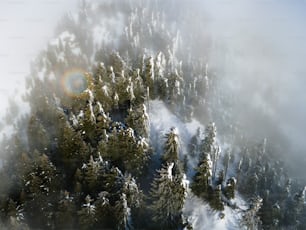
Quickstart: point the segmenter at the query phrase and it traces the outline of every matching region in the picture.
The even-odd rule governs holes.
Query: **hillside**
[[[103,1],[97,4],[82,3],[78,13],[66,15],[59,23],[55,37],[40,54],[32,65],[23,98],[30,108],[28,113],[16,116],[11,112],[12,135],[4,135],[1,145],[0,229],[256,229],[304,229],[306,225],[305,187],[299,181],[291,179],[285,164],[277,153],[280,148],[264,136],[253,138],[252,130],[244,130],[232,112],[232,107],[236,102],[220,86],[222,78],[202,55],[201,59],[193,48],[192,35],[180,34],[179,23],[173,19],[169,11],[174,3],[156,0],[147,2],[132,0],[126,1]]]

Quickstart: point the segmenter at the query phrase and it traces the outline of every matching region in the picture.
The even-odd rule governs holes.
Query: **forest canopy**
[[[195,197],[206,205],[212,216],[216,214],[220,223],[230,215],[237,215],[237,228],[252,229],[306,229],[305,187],[298,181],[292,180],[286,170],[286,166],[276,153],[272,143],[264,137],[259,140],[250,140],[242,134],[239,124],[230,112],[231,104],[229,98],[220,92],[217,79],[221,78],[210,68],[205,60],[194,57],[186,58],[181,48],[181,37],[178,31],[172,28],[164,12],[159,12],[155,6],[160,0],[147,3],[132,1],[122,2],[116,1],[90,5],[84,1],[76,15],[66,15],[60,22],[57,29],[57,36],[37,58],[28,77],[24,99],[30,108],[30,113],[15,119],[13,135],[2,138],[0,180],[0,229],[199,229],[193,216],[187,213],[185,204]],[[200,125],[189,134],[180,132],[176,127],[165,129],[163,133],[154,132],[151,113],[157,100],[184,125],[197,121]],[[129,22],[119,38],[112,29],[113,44],[101,32],[104,21],[98,15],[108,15],[114,12],[119,14]]]

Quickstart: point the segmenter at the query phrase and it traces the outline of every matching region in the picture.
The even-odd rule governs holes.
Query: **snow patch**
[[[188,217],[188,222],[192,223],[193,229],[203,229],[226,230],[233,230],[240,229],[239,223],[241,216],[239,209],[235,210],[229,207],[225,206],[225,211],[219,212],[212,210],[208,204],[204,202],[199,198],[195,196],[190,192],[186,199],[183,211],[184,216]],[[241,204],[243,201],[236,197],[237,203]],[[224,217],[222,217],[224,213]]]
[[[168,170],[168,179],[172,181],[172,172],[174,164],[175,163],[171,163],[170,165],[169,163]]]

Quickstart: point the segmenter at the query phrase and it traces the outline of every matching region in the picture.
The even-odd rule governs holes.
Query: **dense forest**
[[[207,229],[194,224],[194,218],[184,211],[186,200],[196,198],[206,204],[212,215],[217,215],[219,221],[224,221],[230,210],[239,218],[235,229],[306,229],[305,187],[298,181],[292,180],[287,172],[285,164],[274,151],[273,143],[264,137],[251,141],[242,137],[240,127],[230,112],[231,100],[219,91],[218,83],[221,77],[194,53],[183,53],[183,39],[165,12],[158,11],[157,5],[170,6],[173,2],[152,1],[145,3],[141,1],[108,1],[98,4],[89,4],[84,1],[76,15],[68,14],[62,18],[57,27],[55,39],[49,43],[32,65],[31,72],[27,79],[24,99],[31,109],[29,113],[15,119],[13,134],[4,136],[1,143],[0,229]],[[161,133],[153,131],[151,112],[156,101],[163,105],[184,125],[196,120],[201,124],[187,138],[175,126]],[[117,25],[116,20],[124,20],[127,25]]]

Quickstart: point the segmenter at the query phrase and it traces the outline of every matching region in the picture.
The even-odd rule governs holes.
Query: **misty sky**
[[[306,113],[306,67],[305,63],[306,57],[306,1],[301,0],[285,1],[273,1],[269,0],[249,1],[241,1],[216,1],[207,5],[211,14],[211,18],[210,29],[221,46],[225,47],[217,57],[216,64],[220,56],[224,55],[223,63],[222,67],[226,78],[231,82],[231,85],[247,102],[252,101],[252,106],[265,111],[271,118],[280,123],[280,127],[290,136],[293,145],[299,145],[299,148],[305,148],[304,139],[306,135],[306,125],[305,121]]]
[[[189,7],[193,10],[198,10],[201,20],[196,16],[189,21],[194,23],[189,28],[203,31],[211,37],[213,46],[208,56],[212,65],[224,74],[224,85],[241,97],[240,107],[238,106],[236,112],[245,117],[249,114],[239,112],[246,103],[249,107],[263,111],[280,126],[290,138],[291,144],[297,146],[297,149],[305,149],[306,125],[305,121],[306,113],[306,43],[306,0],[220,0],[206,0],[202,1],[181,1],[185,7]],[[0,92],[1,100],[0,107],[3,112],[6,105],[6,98],[15,94],[14,88],[23,89],[23,79],[29,72],[29,66],[30,62],[52,37],[54,29],[64,12],[75,11],[79,1],[75,0],[62,1],[58,0],[43,1],[39,0],[20,0],[16,1],[2,0],[0,4],[0,63],[1,79]],[[184,14],[184,9],[179,12]]]
[[[17,88],[17,92],[23,89],[24,80],[25,76],[29,74],[30,61],[36,57],[39,51],[43,49],[47,44],[47,43],[53,36],[53,32],[56,25],[64,13],[70,11],[75,11],[78,1],[76,0],[67,0],[63,1],[57,0],[20,0],[16,1],[10,0],[0,0],[0,70],[1,74],[0,95],[1,99],[0,104],[1,111],[0,116],[3,115],[3,112],[7,105],[7,97],[14,97]]]

